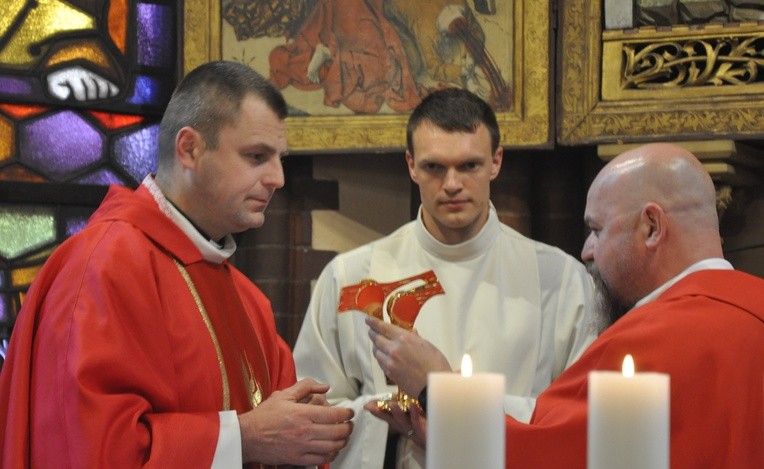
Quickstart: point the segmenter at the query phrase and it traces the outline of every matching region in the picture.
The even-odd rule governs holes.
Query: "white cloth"
[[[697,262],[688,267],[683,271],[659,287],[637,302],[632,309],[640,306],[656,299],[664,292],[676,283],[691,273],[698,271],[711,269],[720,270],[733,270],[733,266],[726,260],[722,258],[709,258]]]
[[[587,319],[593,285],[582,264],[559,249],[528,239],[500,222],[492,206],[488,221],[476,237],[458,245],[443,245],[427,232],[420,217],[386,237],[338,256],[323,270],[315,286],[305,319],[294,349],[298,378],[312,377],[331,386],[327,396],[330,403],[355,409],[354,429],[348,446],[342,451],[331,467],[375,469],[382,467],[388,428],[386,424],[362,408],[365,403],[396,391],[396,387],[386,385],[384,374],[373,356],[364,314],[356,311],[337,313],[340,289],[368,278],[387,283],[433,269],[446,293],[434,296],[424,304],[414,325],[417,331],[441,350],[455,370],[459,368],[463,354],[471,354],[474,372],[497,372],[506,375],[505,411],[523,421],[529,421],[538,394],[569,365],[573,362],[593,339],[588,332]],[[424,452],[409,439],[401,437],[399,445],[399,467],[424,467]]]

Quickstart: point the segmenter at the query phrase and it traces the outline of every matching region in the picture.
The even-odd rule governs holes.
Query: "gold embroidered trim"
[[[230,393],[225,364],[220,346],[214,329],[210,321],[205,308],[191,278],[184,267],[180,263],[177,259],[173,260],[186,283],[192,295],[213,342],[218,358],[222,378],[223,406],[223,410],[230,410]]]

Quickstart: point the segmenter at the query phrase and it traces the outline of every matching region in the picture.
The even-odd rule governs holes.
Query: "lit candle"
[[[461,374],[456,373],[438,372],[428,374],[427,397],[427,435],[426,468],[431,469],[440,469],[477,467],[482,468],[504,468],[505,452],[504,397],[505,377],[497,373],[472,373],[472,364],[469,355],[465,354],[462,360]]]
[[[665,469],[669,468],[669,436],[670,380],[668,374],[654,373],[635,373],[633,360],[630,354],[624,359],[622,372],[595,371],[589,373],[588,390],[588,432],[587,469],[603,469],[607,468],[632,469],[642,468]]]

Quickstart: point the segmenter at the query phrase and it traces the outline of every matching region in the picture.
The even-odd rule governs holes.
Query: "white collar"
[[[650,293],[635,304],[634,308],[640,306],[656,299],[664,292],[680,280],[692,273],[703,270],[733,270],[733,266],[726,260],[722,258],[710,258],[692,264],[679,274],[668,281]]]
[[[237,247],[234,238],[229,234],[224,237],[224,244],[222,245],[213,240],[205,239],[201,234],[183,214],[168,201],[155,181],[153,175],[149,173],[142,183],[152,195],[162,213],[163,213],[185,233],[201,253],[204,259],[209,262],[220,264],[231,256]]]
[[[436,239],[427,229],[424,224],[422,217],[422,207],[418,213],[415,229],[416,236],[419,242],[425,250],[442,259],[452,261],[457,261],[468,260],[484,253],[489,247],[493,245],[500,230],[500,223],[495,209],[492,203],[489,202],[489,213],[486,223],[474,237],[461,243],[451,245],[443,243]]]

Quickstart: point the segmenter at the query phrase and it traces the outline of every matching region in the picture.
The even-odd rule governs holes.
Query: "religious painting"
[[[725,138],[737,139],[754,138],[764,133],[764,68],[761,51],[764,47],[764,13],[760,5],[732,0],[693,2],[680,0],[661,2],[609,0],[605,1],[569,0],[562,3],[560,30],[560,92],[557,141],[564,145],[634,142],[657,140],[701,140]]]
[[[497,112],[505,146],[542,146],[551,142],[550,126],[550,14],[548,2],[475,0],[292,0],[273,2],[265,0],[186,0],[185,5],[184,71],[188,71],[206,60],[221,59],[243,62],[269,78],[284,94],[290,107],[289,142],[291,151],[332,151],[401,148],[405,146],[405,123],[409,112],[432,90],[447,87],[468,88],[489,102]]]

